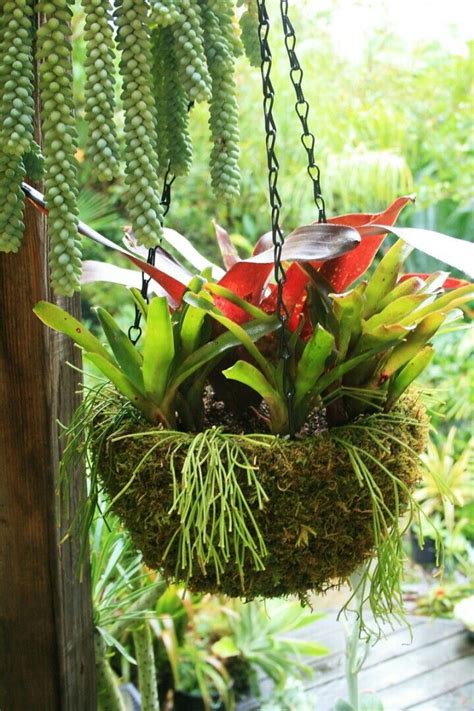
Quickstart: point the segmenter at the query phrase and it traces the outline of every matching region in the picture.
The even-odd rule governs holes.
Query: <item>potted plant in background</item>
[[[447,552],[455,552],[455,539],[469,521],[462,513],[464,508],[472,501],[474,440],[471,438],[467,443],[460,446],[457,442],[457,429],[452,427],[445,438],[441,433],[428,440],[427,449],[421,456],[423,464],[422,478],[415,491],[414,496],[422,508],[427,520],[436,521],[436,529],[441,532],[445,532],[446,548]],[[419,548],[416,528],[412,529],[412,537],[413,553],[415,562],[434,566],[436,562],[436,555],[433,530],[428,524],[424,526],[422,531],[425,544],[423,549]]]

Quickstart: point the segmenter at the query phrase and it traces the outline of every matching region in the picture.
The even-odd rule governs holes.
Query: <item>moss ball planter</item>
[[[119,429],[110,426],[110,419],[95,426],[94,467],[110,499],[111,506],[129,530],[147,565],[162,570],[168,578],[185,582],[190,590],[251,598],[255,596],[276,597],[295,593],[304,599],[308,591],[320,592],[347,579],[353,571],[377,554],[382,576],[391,575],[390,565],[402,557],[398,517],[412,505],[410,492],[419,477],[418,455],[425,446],[428,421],[417,393],[408,394],[390,414],[375,414],[345,426],[293,441],[267,435],[230,435],[214,428],[198,435],[156,429],[140,421],[121,416]],[[234,513],[240,506],[241,516],[236,519]],[[232,488],[225,489],[232,477]]]

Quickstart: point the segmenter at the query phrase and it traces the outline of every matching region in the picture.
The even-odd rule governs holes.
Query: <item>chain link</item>
[[[290,370],[291,350],[286,325],[289,319],[289,314],[284,302],[283,290],[286,279],[285,270],[282,263],[282,251],[284,243],[284,238],[280,223],[280,212],[282,204],[278,189],[278,183],[279,163],[275,152],[277,129],[273,114],[273,110],[275,93],[271,78],[272,56],[268,40],[270,28],[270,22],[265,0],[257,0],[259,26],[258,30],[261,58],[261,75],[262,81],[268,176],[269,195],[271,210],[272,239],[274,247],[274,275],[277,286],[277,313],[280,323],[280,341],[279,356],[283,362],[283,385],[288,411],[290,437],[294,437],[294,419],[293,414],[294,384],[291,377]]]
[[[175,180],[176,176],[170,174],[170,164],[165,175],[161,201],[163,208],[163,219],[169,211],[171,199],[171,188]],[[136,304],[134,322],[128,331],[128,336],[134,346],[138,341],[142,335],[141,320],[142,314]],[[148,303],[148,289],[151,278],[142,271],[142,278],[141,295]],[[156,252],[156,248],[152,248],[148,250],[147,263],[151,265],[155,265]]]
[[[318,210],[318,222],[326,222],[326,216],[325,203],[321,193],[320,170],[315,161],[314,151],[315,147],[315,137],[308,127],[309,104],[304,95],[302,86],[303,72],[296,53],[296,37],[294,27],[289,17],[289,0],[280,0],[280,7],[285,43],[290,65],[290,77],[294,87],[297,100],[295,106],[296,113],[300,120],[303,130],[301,141],[306,152],[308,161],[307,172],[312,181],[314,201]]]

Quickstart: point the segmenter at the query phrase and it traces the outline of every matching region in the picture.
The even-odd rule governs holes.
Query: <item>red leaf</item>
[[[240,261],[239,255],[234,245],[231,240],[228,232],[214,221],[212,222],[214,224],[217,242],[220,250],[224,265],[226,269],[230,269],[232,266]]]
[[[186,285],[168,273],[160,270],[157,266],[153,266],[130,254],[126,254],[127,258],[153,279],[169,294],[176,304],[180,303],[184,294],[186,289]],[[163,268],[175,266],[171,261],[167,266],[163,259],[160,263]]]
[[[257,242],[255,246],[252,255],[256,255],[271,248],[273,244],[272,237],[272,230],[262,235]]]
[[[341,293],[347,289],[358,277],[362,276],[371,265],[376,254],[385,237],[385,232],[371,235],[363,236],[360,244],[350,253],[324,263],[321,267],[320,263],[312,263],[315,268],[320,267],[319,271],[326,280],[330,282],[335,292]],[[367,214],[351,214],[333,217],[328,220],[331,224],[340,224],[347,225],[357,228],[363,228],[379,221],[392,226],[403,207],[409,202],[414,202],[411,196],[397,198],[383,213]]]
[[[446,278],[441,288],[448,290],[453,289],[468,285],[470,283],[466,280],[451,277],[446,273]],[[432,275],[428,273],[408,273],[400,276],[399,282],[405,281],[413,277],[421,278],[424,281]]]
[[[229,289],[249,303],[257,305],[260,303],[263,291],[273,269],[273,265],[268,263],[264,264],[250,264],[247,262],[242,261],[235,264],[224,276],[218,283],[223,286]],[[214,296],[214,301],[217,307],[221,309],[225,315],[238,323],[243,323],[249,319],[249,315],[236,305],[221,297]]]
[[[306,298],[306,286],[308,282],[308,277],[298,264],[294,263],[286,270],[286,279],[283,288],[283,300],[290,317],[290,327],[292,331],[298,325],[299,316],[303,308]],[[271,284],[271,294],[264,299],[259,306],[268,313],[276,313],[277,309],[277,287]]]

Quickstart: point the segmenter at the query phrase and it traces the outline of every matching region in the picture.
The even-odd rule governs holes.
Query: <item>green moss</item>
[[[239,484],[246,495],[268,551],[263,571],[246,566],[244,579],[232,558],[228,560],[219,582],[210,566],[205,568],[196,560],[189,578],[186,569],[179,569],[179,520],[176,514],[169,514],[174,498],[170,461],[173,456],[175,469],[179,472],[187,450],[182,442],[193,442],[193,434],[176,433],[176,443],[168,436],[161,446],[153,437],[152,427],[136,421],[122,421],[122,428],[118,433],[110,434],[95,458],[96,468],[117,513],[130,531],[135,545],[142,550],[147,566],[162,569],[167,577],[185,581],[191,590],[247,597],[297,594],[304,598],[309,590],[320,592],[346,579],[358,567],[369,560],[391,534],[381,526],[374,526],[374,496],[378,498],[389,526],[410,505],[409,491],[420,476],[416,453],[423,451],[427,432],[427,419],[417,393],[411,393],[389,415],[379,414],[359,419],[355,423],[300,440],[291,441],[270,437],[262,445],[243,435],[238,440],[248,459],[257,467],[258,479],[269,499],[261,510],[255,502],[255,489],[247,480],[243,471]],[[98,425],[96,441],[110,424],[109,420]],[[155,450],[142,467],[138,466],[152,446]],[[366,478],[360,474],[360,466],[369,472]]]

